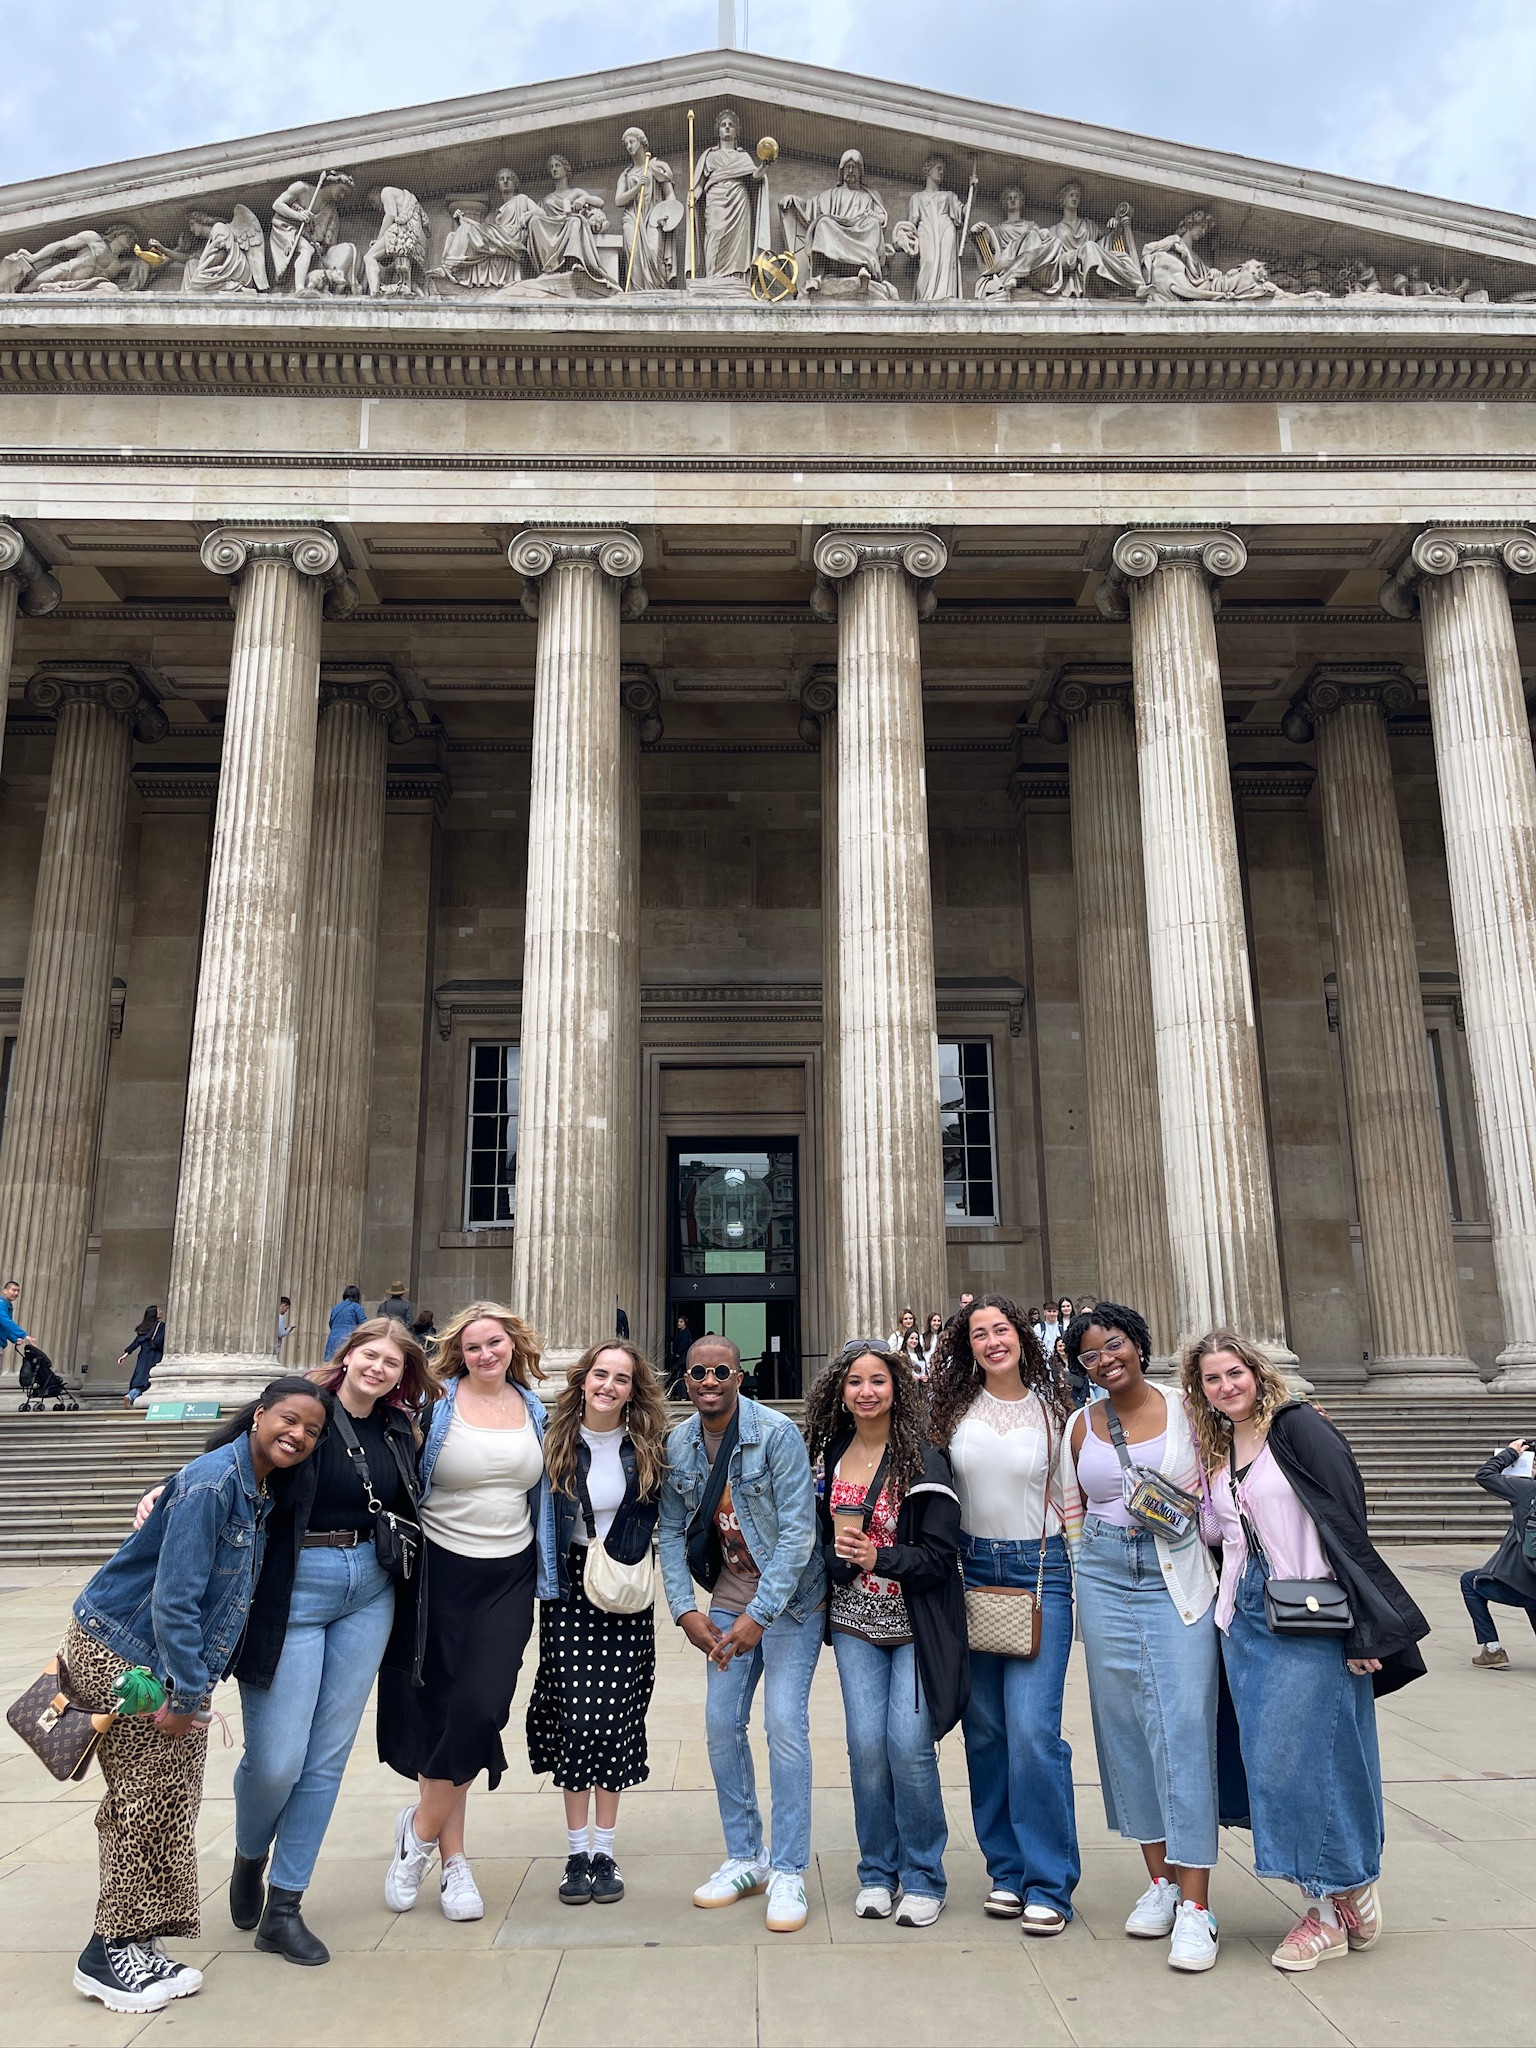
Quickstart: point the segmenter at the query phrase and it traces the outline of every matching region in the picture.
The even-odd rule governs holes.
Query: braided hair
[[[855,1340],[847,1343],[813,1387],[806,1401],[804,1432],[813,1468],[832,1442],[852,1428],[842,1399],[848,1371],[861,1359],[871,1356],[889,1371],[892,1387],[887,1487],[893,1508],[922,1475],[927,1428],[923,1395],[905,1353],[891,1350],[882,1340]]]
[[[1010,1297],[990,1292],[976,1298],[948,1324],[930,1375],[930,1423],[933,1442],[947,1446],[962,1419],[985,1386],[985,1373],[971,1351],[970,1322],[977,1310],[1001,1310],[1020,1338],[1019,1374],[1026,1390],[1033,1393],[1062,1426],[1070,1413],[1070,1397],[1056,1365],[1046,1360],[1039,1341],[1025,1316]]]

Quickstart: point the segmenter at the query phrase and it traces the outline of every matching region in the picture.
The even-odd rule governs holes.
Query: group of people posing
[[[859,1854],[856,1914],[926,1928],[945,1910],[947,1830],[936,1744],[963,1728],[974,1827],[989,1873],[983,1911],[1050,1938],[1070,1923],[1080,1860],[1062,1701],[1075,1615],[1085,1652],[1107,1823],[1142,1848],[1147,1880],[1125,1932],[1166,1939],[1175,1969],[1209,1969],[1219,1946],[1209,1893],[1219,1822],[1252,1827],[1256,1873],[1298,1886],[1303,1908],[1272,1959],[1301,1971],[1377,1940],[1383,1816],[1373,1697],[1422,1673],[1423,1617],[1368,1541],[1361,1480],[1343,1438],[1239,1335],[1218,1330],[1188,1350],[1177,1388],[1147,1378],[1151,1338],[1135,1310],[1104,1301],[1067,1321],[1066,1358],[1103,1396],[1082,1409],[1015,1304],[990,1293],[943,1325],[925,1387],[900,1341],[852,1339],[810,1393],[804,1427],[742,1394],[741,1357],[727,1338],[701,1337],[686,1358],[691,1417],[671,1429],[657,1374],[627,1339],[593,1344],[546,1409],[537,1337],[510,1308],[479,1301],[451,1319],[430,1356],[396,1317],[360,1322],[315,1375],[279,1377],[141,1508],[140,1526],[79,1597],[61,1653],[61,1683],[83,1705],[106,1712],[124,1670],[146,1664],[168,1690],[159,1713],[114,1721],[102,1739],[101,1886],[94,1934],[75,1970],[75,1988],[118,2011],[153,2011],[202,1983],[162,1942],[199,1933],[195,1834],[212,1688],[233,1672],[244,1710],[229,1912],[262,1951],[314,1966],[329,1956],[301,1909],[374,1678],[379,1756],[416,1786],[397,1821],[382,1891],[391,1911],[415,1909],[429,1880],[450,1921],[484,1914],[465,1843],[469,1787],[506,1771],[503,1733],[535,1623],[538,1660],[525,1714],[529,1762],[563,1792],[568,1841],[558,1897],[572,1907],[623,1901],[615,1843],[621,1792],[647,1778],[646,1718],[654,1681],[653,1542],[672,1619],[706,1662],[706,1734],[726,1857],[692,1897],[706,1911],[765,1896],[769,1931],[803,1928],[811,1847],[810,1685],[830,1643],[843,1698]],[[748,1729],[762,1691],[773,1809],[765,1838]],[[1296,1633],[1279,1617],[1300,1581],[1343,1630]]]

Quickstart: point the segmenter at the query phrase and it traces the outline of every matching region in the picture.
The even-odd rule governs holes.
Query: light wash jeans
[[[843,1697],[856,1829],[860,1850],[859,1885],[943,1899],[947,1891],[942,1858],[947,1842],[947,1826],[930,1717],[920,1686],[912,1643],[886,1649],[854,1635],[834,1630],[833,1646]]]
[[[763,1831],[748,1733],[752,1703],[760,1681],[764,1683],[772,1810],[772,1868],[788,1873],[801,1874],[809,1865],[812,1775],[809,1729],[809,1692],[822,1642],[824,1615],[818,1611],[797,1622],[782,1613],[767,1629],[753,1654],[734,1656],[724,1672],[711,1662],[707,1674],[706,1737],[728,1857],[757,1861],[763,1856]],[[717,1608],[708,1617],[719,1629],[728,1630],[735,1616]]]
[[[266,1691],[240,1684],[245,1748],[234,1777],[236,1846],[242,1857],[259,1858],[273,1848],[269,1884],[302,1893],[307,1887],[340,1789],[341,1779],[390,1634],[394,1611],[394,1581],[380,1568],[370,1541],[349,1549],[316,1548],[300,1551],[284,1645],[271,1688]]]

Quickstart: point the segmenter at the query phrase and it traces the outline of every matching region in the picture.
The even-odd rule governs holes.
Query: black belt
[[[321,1547],[342,1548],[355,1547],[366,1539],[359,1531],[354,1529],[320,1532],[306,1532],[303,1541],[303,1548],[317,1548]]]

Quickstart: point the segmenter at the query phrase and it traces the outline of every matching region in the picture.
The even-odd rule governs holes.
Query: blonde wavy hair
[[[649,1360],[635,1343],[615,1337],[591,1345],[569,1371],[567,1382],[555,1402],[544,1440],[545,1467],[553,1490],[574,1498],[577,1467],[577,1447],[584,1408],[586,1377],[600,1356],[615,1350],[627,1356],[632,1374],[632,1391],[623,1415],[623,1428],[635,1449],[640,1499],[650,1501],[658,1497],[666,1471],[665,1440],[670,1423],[661,1384]]]
[[[1203,1384],[1203,1363],[1215,1353],[1229,1352],[1242,1361],[1253,1374],[1258,1396],[1252,1422],[1261,1441],[1266,1435],[1275,1412],[1291,1397],[1283,1374],[1271,1361],[1231,1329],[1221,1328],[1211,1331],[1185,1348],[1181,1356],[1180,1379],[1201,1457],[1208,1472],[1226,1463],[1232,1424],[1207,1399]]]
[[[445,1382],[466,1373],[462,1350],[462,1335],[467,1326],[488,1318],[499,1323],[512,1341],[513,1355],[507,1374],[508,1382],[525,1388],[546,1377],[541,1365],[542,1340],[527,1322],[506,1306],[492,1301],[480,1300],[469,1304],[454,1315],[438,1336],[433,1355],[433,1366],[438,1377]]]

